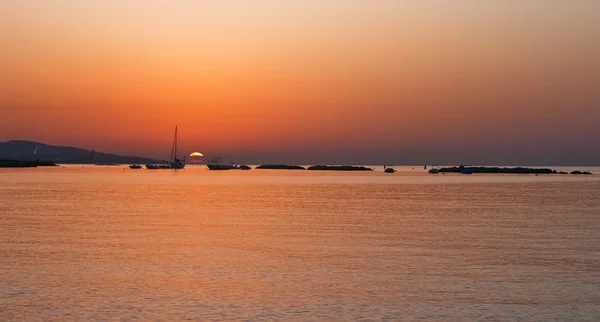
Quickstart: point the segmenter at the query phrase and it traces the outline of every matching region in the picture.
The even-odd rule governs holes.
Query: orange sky
[[[169,156],[173,127],[179,125],[182,152],[202,151],[206,156],[229,156],[241,162],[280,161],[284,162],[419,163],[467,162],[600,163],[600,33],[596,32],[600,14],[600,2],[594,0],[458,1],[346,0],[289,2],[271,0],[210,2],[206,1],[40,1],[3,1],[0,10],[0,140],[23,139],[117,153],[162,157]]]

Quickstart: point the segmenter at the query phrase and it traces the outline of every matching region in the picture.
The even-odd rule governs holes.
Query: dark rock
[[[577,171],[573,171],[569,174],[580,175],[591,175],[592,173],[588,171],[581,171],[575,170]]]
[[[348,165],[340,166],[339,166],[317,165],[313,165],[315,166],[311,166],[306,170],[319,170],[340,171],[373,171],[373,169],[361,166],[346,166]]]
[[[295,165],[260,165],[255,168],[256,169],[260,169],[279,170],[305,170],[305,168],[301,166]]]
[[[438,172],[447,173],[476,173],[509,174],[553,174],[557,173],[556,171],[551,169],[545,168],[532,168],[516,167],[512,168],[504,167],[503,168],[497,167],[468,167],[460,166],[458,167],[454,167],[440,168]]]

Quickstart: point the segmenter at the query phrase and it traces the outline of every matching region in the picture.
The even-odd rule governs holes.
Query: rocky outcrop
[[[580,175],[591,175],[592,173],[588,171],[573,171],[569,174]]]
[[[508,174],[555,174],[558,172],[552,169],[546,168],[535,168],[515,167],[511,168],[505,167],[466,167],[462,165],[458,167],[452,167],[440,168],[438,172],[447,173],[475,173]]]
[[[255,168],[256,169],[260,169],[279,170],[305,170],[305,168],[301,166],[295,165],[272,165],[268,164],[266,165],[260,165]]]
[[[307,170],[312,170],[333,171],[373,171],[373,169],[361,166],[346,166],[348,165],[341,166],[319,165],[315,165],[307,168],[309,169]]]

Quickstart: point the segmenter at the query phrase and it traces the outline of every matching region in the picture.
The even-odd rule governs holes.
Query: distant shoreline
[[[32,160],[18,160],[4,159],[0,159],[0,168],[30,168],[50,166],[57,166],[57,164],[53,162],[48,161]]]
[[[484,167],[480,166],[476,167],[471,166],[467,167],[461,165],[457,167],[448,167],[436,169],[434,168],[429,171],[431,173],[450,173],[473,174],[477,173],[486,174],[536,174],[534,175],[543,174],[558,174],[589,175],[593,174],[589,171],[574,170],[570,172],[562,171],[558,171],[554,169],[546,168],[511,167]]]
[[[570,175],[593,175],[590,169],[581,170],[587,168],[594,168],[598,166],[556,166],[556,168],[569,168],[569,171],[559,171],[553,168],[541,167],[534,168],[519,166],[515,167],[483,166],[470,166],[432,167],[427,168],[421,168],[423,172],[428,172],[433,175],[438,174],[517,174]],[[369,165],[370,167],[359,165],[316,165],[308,166],[277,164],[265,164],[256,166],[253,169],[264,170],[292,170],[321,171],[376,171],[373,167],[385,167],[385,165]],[[65,166],[95,166],[110,167],[127,166],[132,163],[92,163],[56,162],[40,160],[26,160],[0,159],[0,168],[27,168]],[[190,166],[204,167],[207,164],[199,163],[189,163]],[[415,171],[418,166],[406,165],[400,166],[401,167],[412,167]]]

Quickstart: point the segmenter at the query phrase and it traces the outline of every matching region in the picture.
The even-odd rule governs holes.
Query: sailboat
[[[172,149],[170,160],[168,164],[146,164],[146,168],[150,170],[159,169],[182,169],[185,167],[185,163],[186,157],[182,160],[178,159],[177,156],[178,131],[178,129],[176,126]]]
[[[178,130],[176,126],[175,130],[175,134],[174,137],[172,150],[170,162],[169,164],[171,169],[183,169],[185,166],[185,161],[187,157],[187,156],[182,160],[178,159],[177,156],[177,148],[178,136],[177,132]]]

